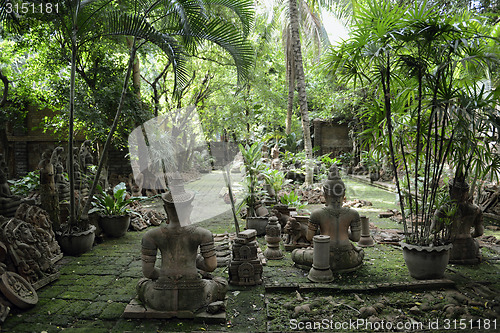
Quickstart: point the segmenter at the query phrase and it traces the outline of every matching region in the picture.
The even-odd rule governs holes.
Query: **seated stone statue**
[[[330,236],[330,269],[334,272],[347,272],[356,270],[361,266],[364,255],[364,251],[360,248],[353,245],[350,240],[355,241],[359,241],[361,234],[360,216],[354,209],[341,207],[345,193],[345,186],[338,173],[337,167],[335,165],[330,168],[328,179],[323,186],[324,195],[326,200],[325,207],[317,210],[311,214],[308,225],[307,239],[311,241],[319,227],[320,234]],[[292,259],[297,265],[311,267],[313,260],[313,248],[306,249],[297,249],[292,252]]]
[[[469,197],[469,185],[462,179],[450,180],[449,188],[450,202],[444,205],[435,212],[431,228],[435,233],[445,229],[445,222],[451,222],[448,228],[449,235],[453,245],[450,251],[450,263],[461,264],[475,264],[481,262],[481,255],[478,242],[474,238],[481,236],[484,232],[482,211],[478,206],[472,203]],[[446,220],[451,218],[451,221]]]
[[[163,195],[164,206],[168,216],[168,222],[146,233],[142,240],[142,270],[145,277],[139,281],[137,288],[139,298],[146,307],[159,311],[178,313],[179,311],[195,313],[213,302],[224,300],[228,281],[220,277],[210,278],[206,272],[214,271],[217,266],[216,253],[212,233],[208,230],[191,224],[190,217],[194,195],[185,191],[181,179],[174,179],[169,184],[170,190]],[[156,256],[159,249],[161,254],[161,268],[155,267]]]

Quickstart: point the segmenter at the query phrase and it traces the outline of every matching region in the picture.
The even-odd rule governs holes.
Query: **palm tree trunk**
[[[289,57],[287,57],[287,77],[289,85],[288,94],[287,110],[286,125],[285,132],[288,136],[291,132],[291,126],[293,111],[293,105],[295,86],[295,77],[293,69],[293,59]]]
[[[70,209],[69,216],[69,220],[68,222],[70,229],[75,225],[76,221],[76,207],[75,198],[74,159],[73,148],[74,126],[75,91],[76,62],[76,55],[77,49],[76,42],[76,31],[72,31],[72,49],[71,72],[70,76],[69,117],[68,151],[68,164],[67,162],[70,193],[69,207]]]
[[[134,59],[132,75],[133,87],[136,94],[139,99],[141,96],[141,75],[140,68],[139,57],[136,55]],[[127,37],[127,44],[129,48],[132,48],[134,44],[134,38],[132,37]]]
[[[304,145],[306,157],[308,161],[306,163],[306,178],[305,180],[306,184],[312,184],[313,180],[313,170],[311,166],[312,156],[312,144],[310,132],[310,124],[308,112],[306,89],[305,88],[305,77],[302,57],[299,31],[298,12],[296,0],[289,0],[289,9],[290,19],[291,37],[294,56],[296,75],[296,79],[298,91],[298,97],[301,115],[302,125],[304,137]]]

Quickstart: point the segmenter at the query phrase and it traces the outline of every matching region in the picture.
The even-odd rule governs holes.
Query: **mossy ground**
[[[499,306],[500,270],[498,251],[482,248],[484,262],[474,266],[448,265],[445,278],[454,280],[457,286],[451,289],[400,291],[363,291],[363,287],[380,283],[411,283],[416,281],[408,274],[400,248],[392,245],[380,244],[365,249],[364,264],[358,271],[346,274],[335,274],[333,283],[339,287],[352,286],[359,288],[359,293],[323,290],[303,292],[299,295],[294,291],[267,291],[264,285],[249,287],[230,286],[227,295],[227,322],[223,324],[207,324],[186,320],[134,320],[121,318],[124,308],[136,295],[135,286],[141,276],[140,241],[145,231],[128,233],[121,239],[108,239],[94,247],[92,251],[79,257],[65,257],[60,264],[61,275],[58,280],[38,291],[39,304],[28,311],[13,310],[1,327],[3,332],[131,332],[225,331],[232,332],[334,331],[339,332],[358,331],[372,331],[376,322],[408,325],[422,323],[422,327],[416,326],[398,331],[440,331],[428,326],[438,321],[439,329],[451,328],[447,332],[453,331],[454,326],[465,323],[468,332],[471,324],[477,330],[477,323],[485,324],[488,319],[490,326],[489,333],[500,330]],[[394,194],[346,179],[348,199],[361,199],[371,201],[374,205],[357,209],[362,215],[370,216],[370,221],[380,228],[402,229],[401,225],[386,219],[378,219],[379,212],[397,208]],[[285,259],[268,261],[263,274],[264,283],[281,285],[304,284],[315,285],[307,281],[307,271],[294,267],[289,253],[285,253]],[[234,232],[233,215],[229,212],[199,224],[215,233]],[[371,330],[364,326],[346,327],[335,326],[358,320],[371,324]],[[368,307],[376,308],[377,312],[373,316],[364,318],[359,312]],[[227,278],[227,268],[218,268],[213,274]],[[257,239],[263,251],[266,247],[264,237]],[[498,230],[486,232],[500,238]],[[308,326],[315,323],[334,326]],[[307,304],[308,311],[298,308]],[[492,330],[495,319],[497,330]]]

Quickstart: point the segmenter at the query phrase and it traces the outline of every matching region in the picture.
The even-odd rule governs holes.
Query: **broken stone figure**
[[[431,226],[431,230],[438,232],[445,228],[449,228],[449,235],[453,245],[450,251],[450,257],[449,262],[456,264],[478,264],[481,260],[481,255],[478,242],[474,238],[481,236],[484,232],[483,219],[483,215],[480,207],[472,203],[472,199],[469,195],[469,185],[462,179],[455,179],[450,181],[449,188],[450,202],[444,205],[436,211]],[[448,221],[449,226],[444,225]],[[446,220],[451,219],[451,221]]]
[[[201,311],[211,303],[224,300],[227,286],[227,281],[219,277],[211,278],[207,272],[215,271],[217,264],[216,254],[212,232],[208,230],[191,224],[190,217],[194,195],[185,191],[180,175],[170,180],[169,191],[163,195],[164,206],[169,220],[156,228],[147,232],[142,239],[142,271],[145,277],[139,281],[137,288],[139,298],[148,310],[153,310],[167,312],[159,317],[194,317],[197,311]],[[161,268],[155,267],[156,256],[159,249],[161,256]]]
[[[330,236],[329,258],[331,271],[340,273],[354,271],[361,266],[364,255],[364,251],[355,245],[350,241],[359,242],[361,232],[360,217],[357,211],[351,208],[343,208],[342,205],[345,193],[345,186],[339,175],[338,168],[334,165],[330,168],[328,179],[323,186],[324,195],[326,200],[325,207],[317,210],[311,214],[308,225],[307,238],[310,241],[316,233],[319,227],[320,234]],[[313,248],[306,249],[295,249],[292,253],[292,259],[296,265],[309,268],[313,262]]]

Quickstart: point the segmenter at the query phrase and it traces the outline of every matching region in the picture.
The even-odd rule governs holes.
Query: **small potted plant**
[[[94,208],[89,211],[89,214],[96,212],[99,214],[99,224],[106,235],[110,237],[116,238],[124,236],[130,225],[130,213],[136,213],[128,209],[128,205],[134,201],[141,200],[141,197],[132,197],[126,200],[127,193],[125,183],[121,182],[114,187],[112,195],[107,193],[99,185],[97,188],[101,193],[93,198],[97,199],[93,202]]]
[[[239,208],[240,210],[244,203],[247,207],[246,222],[247,220],[247,229],[255,229],[258,235],[264,235],[268,220],[267,217],[257,213],[257,209],[263,205],[259,202],[259,197],[263,192],[259,183],[258,176],[265,169],[265,164],[261,162],[262,147],[263,143],[256,142],[251,145],[242,146],[240,143],[239,148],[242,155],[244,163],[242,167],[245,171],[244,184],[246,188],[246,194],[241,203]]]
[[[265,187],[267,190],[270,197],[274,199],[274,202],[280,202],[279,191],[283,189],[283,186],[291,182],[291,180],[285,178],[286,174],[282,171],[274,169],[268,168],[261,173],[264,175],[265,183]]]

